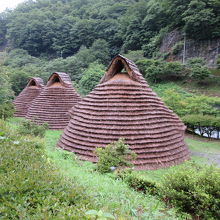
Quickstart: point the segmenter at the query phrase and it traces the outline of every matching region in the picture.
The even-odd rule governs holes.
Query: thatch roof
[[[42,92],[32,104],[29,109],[26,118],[36,122],[40,124],[44,123],[48,123],[50,129],[62,129],[68,124],[69,118],[68,112],[80,99],[80,97],[75,90],[72,85],[71,81],[69,77],[66,73],[55,72],[50,76],[48,80],[47,85]]]
[[[184,141],[184,132],[186,128],[177,116],[171,110],[167,108],[157,95],[151,90],[140,73],[136,65],[131,61],[122,56],[118,55],[112,61],[101,81],[96,87],[71,110],[71,119],[68,125],[65,129],[58,143],[59,147],[77,154],[80,159],[96,162],[94,151],[96,147],[104,147],[108,144],[122,137],[132,150],[137,154],[137,158],[133,163],[137,169],[155,169],[180,163],[188,158],[188,151]],[[121,72],[124,68],[125,72]]]
[[[15,112],[15,116],[20,117],[25,117],[25,116],[27,113],[27,111],[32,101],[39,95],[42,90],[44,86],[43,80],[41,78],[37,77],[34,77],[30,79],[29,80],[27,84],[27,85],[22,91],[15,99],[13,102],[15,105],[16,110]]]

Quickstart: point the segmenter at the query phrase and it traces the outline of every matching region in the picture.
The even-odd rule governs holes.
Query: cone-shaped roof
[[[65,129],[58,143],[59,147],[73,152],[77,154],[79,158],[95,162],[96,160],[94,152],[95,147],[104,147],[108,144],[122,137],[132,150],[137,154],[137,158],[133,163],[137,169],[155,169],[168,166],[182,162],[188,158],[188,151],[184,141],[184,136],[185,126],[173,112],[167,108],[157,95],[151,90],[140,73],[136,65],[131,61],[122,56],[118,55],[113,59],[101,81],[96,87],[71,110],[71,119],[68,125]],[[124,68],[125,72],[121,72]]]
[[[46,86],[39,96],[32,103],[28,111],[26,118],[36,122],[40,124],[44,123],[48,123],[50,129],[62,129],[68,124],[69,118],[68,112],[80,99],[80,97],[75,90],[72,85],[71,81],[69,77],[66,73],[54,72],[49,78]]]
[[[16,110],[15,112],[15,116],[21,117],[25,117],[25,116],[27,113],[27,111],[32,101],[39,95],[42,90],[44,86],[43,80],[41,78],[37,77],[34,77],[29,79],[27,84],[25,88],[22,91],[15,99],[13,102],[15,105]]]

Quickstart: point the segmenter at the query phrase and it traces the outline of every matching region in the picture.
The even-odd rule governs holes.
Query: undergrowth
[[[44,145],[40,139],[23,136],[17,134],[6,126],[5,122],[0,121],[0,202],[0,219],[66,219],[71,217],[71,219],[85,219],[85,212],[93,207],[91,198],[86,193],[85,189],[74,181],[62,176],[56,169],[53,164],[49,162],[44,150]]]

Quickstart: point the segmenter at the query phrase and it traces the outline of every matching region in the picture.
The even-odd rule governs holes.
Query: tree
[[[85,95],[91,91],[98,83],[101,79],[105,70],[104,66],[95,62],[96,63],[91,63],[87,69],[83,72],[81,80],[79,82],[79,89],[82,94]]]
[[[110,57],[108,44],[105,40],[101,39],[97,39],[92,45],[90,49],[91,53],[95,58],[97,62],[98,62],[105,65],[109,63]]]
[[[0,105],[1,105],[6,102],[12,99],[14,95],[14,94],[11,87],[10,79],[11,71],[10,73],[10,68],[2,66],[0,66]]]

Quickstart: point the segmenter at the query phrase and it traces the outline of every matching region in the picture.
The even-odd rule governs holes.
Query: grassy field
[[[165,208],[164,204],[156,198],[152,196],[139,193],[134,191],[130,188],[124,183],[120,180],[116,180],[109,175],[104,175],[97,173],[99,172],[94,171],[95,165],[88,162],[78,161],[74,159],[74,155],[59,149],[56,149],[55,146],[61,132],[59,131],[47,131],[45,139],[46,143],[46,150],[49,158],[60,170],[63,174],[69,177],[77,180],[77,182],[87,188],[87,192],[94,199],[94,203],[101,209],[112,213],[117,216],[122,216],[127,219],[140,219],[140,215],[145,219],[158,219],[162,218],[171,219],[178,219],[175,216],[175,211],[170,209]]]
[[[114,214],[117,219],[186,219],[185,218],[177,215],[177,210],[165,207],[164,203],[154,196],[143,194],[132,189],[126,184],[120,180],[115,179],[112,174],[101,174],[95,171],[95,164],[88,162],[80,161],[75,158],[74,154],[67,152],[56,147],[56,143],[62,131],[54,131],[48,130],[43,140],[45,147],[48,162],[54,164],[59,170],[60,174],[76,182],[85,189],[88,196],[92,198],[94,207],[98,210]],[[185,140],[191,152],[196,152],[220,154],[220,141],[210,141],[207,139],[191,135],[187,135]],[[142,176],[160,182],[164,175],[178,169],[185,164],[183,164],[169,168],[152,171],[136,171]],[[14,118],[8,121],[11,128],[16,128],[22,119]],[[198,156],[194,156],[190,159],[196,163],[206,163],[207,160]]]

